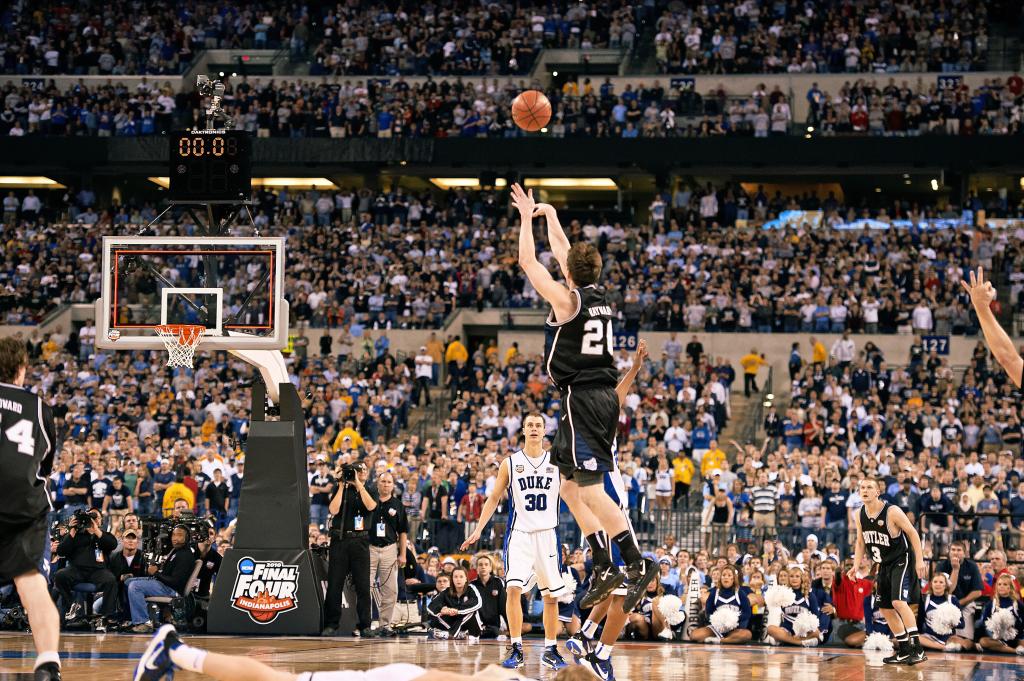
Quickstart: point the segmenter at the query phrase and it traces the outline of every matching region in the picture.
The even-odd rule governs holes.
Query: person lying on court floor
[[[424,668],[412,664],[398,663],[363,671],[347,670],[296,673],[276,670],[250,657],[214,653],[184,644],[173,625],[166,624],[156,632],[136,667],[132,681],[160,681],[173,678],[174,671],[184,670],[206,675],[218,681],[467,681],[485,679],[497,681],[531,681],[515,673],[492,664],[474,676]],[[593,681],[593,675],[583,667],[573,666],[561,670],[552,677],[552,681]]]

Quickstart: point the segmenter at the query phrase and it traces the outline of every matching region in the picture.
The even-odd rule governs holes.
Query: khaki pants
[[[383,547],[370,546],[370,576],[371,588],[377,591],[379,598],[380,627],[390,626],[397,598],[398,572],[399,568],[397,563],[398,543]]]

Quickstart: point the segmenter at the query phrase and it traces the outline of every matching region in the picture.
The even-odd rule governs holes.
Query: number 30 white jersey
[[[558,525],[558,515],[560,480],[558,469],[550,460],[550,453],[545,451],[542,457],[534,458],[527,456],[523,450],[518,450],[509,457],[509,483],[510,517],[508,529],[511,531],[532,532],[555,529]]]

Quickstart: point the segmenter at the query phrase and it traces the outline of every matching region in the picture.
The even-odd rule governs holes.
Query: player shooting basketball
[[[617,547],[625,563],[626,592],[623,608],[627,613],[634,608],[658,573],[654,562],[643,557],[620,507],[604,489],[605,474],[614,470],[613,451],[620,404],[615,390],[618,380],[614,359],[613,312],[603,288],[597,286],[603,263],[596,247],[584,241],[571,246],[562,229],[553,206],[535,203],[533,196],[516,183],[512,188],[512,203],[520,212],[519,264],[536,290],[553,307],[546,324],[545,363],[549,376],[562,393],[563,408],[550,456],[564,478],[561,494],[592,548],[594,571],[591,587],[580,602],[583,609],[599,604],[623,583],[624,575],[612,564],[611,542]],[[533,217],[545,216],[551,249],[568,284],[558,283],[537,259],[533,234]]]

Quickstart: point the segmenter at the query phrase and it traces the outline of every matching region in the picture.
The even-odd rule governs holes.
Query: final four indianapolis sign
[[[279,561],[258,561],[246,556],[239,561],[237,575],[232,593],[232,607],[247,613],[254,622],[263,625],[273,622],[279,615],[296,609],[298,601],[297,596],[299,573],[299,565],[286,565]]]

